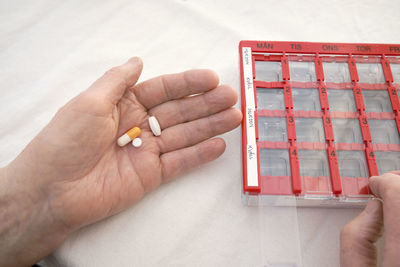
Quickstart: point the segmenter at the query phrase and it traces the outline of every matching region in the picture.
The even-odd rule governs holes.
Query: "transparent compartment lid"
[[[298,217],[295,197],[285,197],[271,199],[267,196],[258,195],[258,204],[260,223],[260,260],[261,266],[270,267],[303,267],[302,253],[300,241]],[[264,205],[269,201],[275,202],[275,206],[269,205]],[[285,205],[283,206],[276,206],[280,203]],[[277,239],[272,239],[275,238],[280,237]]]

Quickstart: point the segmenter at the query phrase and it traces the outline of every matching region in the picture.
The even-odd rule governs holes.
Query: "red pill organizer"
[[[243,195],[244,201],[249,205],[264,203],[276,205],[285,205],[295,198],[296,205],[317,206],[323,205],[342,206],[364,205],[372,196],[368,188],[368,177],[400,169],[400,104],[399,100],[400,78],[400,44],[365,44],[251,41],[241,41],[239,46],[241,85],[241,100],[244,117],[242,125]]]

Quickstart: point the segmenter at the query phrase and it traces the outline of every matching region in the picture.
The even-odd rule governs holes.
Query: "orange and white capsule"
[[[124,146],[140,135],[141,131],[142,130],[138,127],[133,127],[123,135],[122,136],[118,138],[117,142],[120,147]]]

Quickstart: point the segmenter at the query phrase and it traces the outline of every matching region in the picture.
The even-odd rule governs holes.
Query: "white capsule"
[[[157,119],[153,116],[152,116],[148,119],[150,127],[152,131],[155,136],[160,136],[161,134],[161,129]]]
[[[142,144],[142,139],[140,138],[135,138],[134,140],[133,138],[132,145],[137,148],[141,146]]]

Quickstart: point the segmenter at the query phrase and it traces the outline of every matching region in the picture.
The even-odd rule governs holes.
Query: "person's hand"
[[[52,120],[12,163],[2,170],[0,190],[0,210],[6,206],[6,213],[0,212],[0,220],[14,215],[13,210],[19,210],[17,218],[6,220],[6,228],[16,224],[19,228],[10,234],[1,227],[4,222],[0,222],[0,261],[11,263],[30,264],[51,252],[70,233],[83,226],[119,212],[140,199],[149,191],[187,171],[204,163],[214,160],[222,154],[225,148],[225,142],[220,138],[208,139],[233,129],[240,124],[242,116],[240,110],[231,107],[237,102],[237,94],[232,87],[224,85],[218,86],[219,80],[214,72],[207,70],[193,70],[181,73],[161,76],[135,85],[142,71],[142,61],[137,58],[132,58],[126,63],[108,71],[88,89],[73,99],[57,112]],[[129,144],[124,147],[118,147],[116,139],[134,126],[140,127],[142,131],[140,137],[143,141],[141,148],[136,148]],[[148,124],[149,115],[156,116],[163,131],[160,137],[153,136]]]
[[[378,176],[370,177],[369,186],[375,196],[381,198],[370,201],[365,209],[362,213],[343,228],[341,234],[341,267],[377,266],[377,252],[374,244],[382,234],[383,226],[385,231],[385,240],[382,266],[400,266],[400,175],[400,171],[395,171]]]

